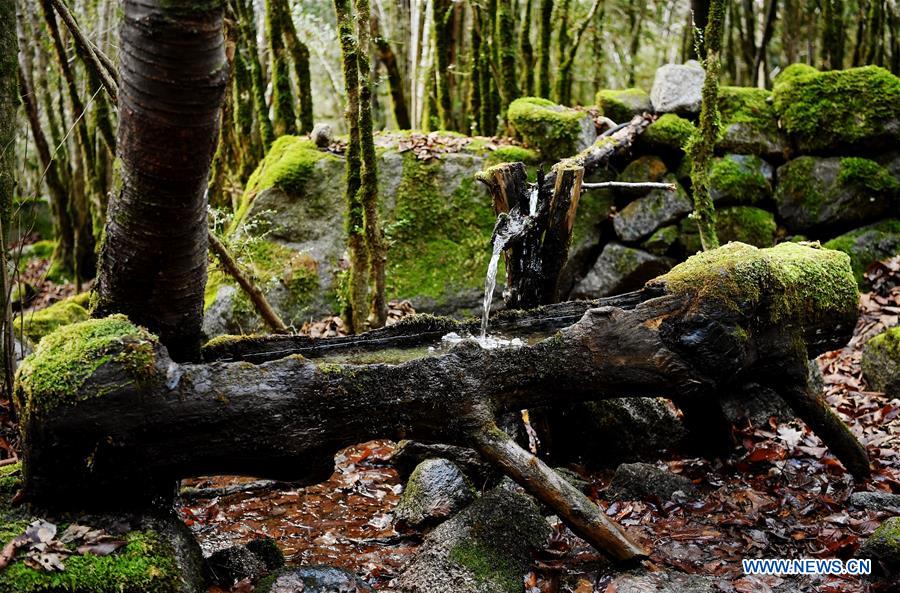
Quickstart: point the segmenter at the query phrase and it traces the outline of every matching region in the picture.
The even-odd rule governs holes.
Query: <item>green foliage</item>
[[[130,383],[141,383],[154,375],[156,358],[155,351],[156,337],[142,328],[135,326],[124,315],[114,315],[103,319],[94,319],[62,327],[42,339],[35,351],[23,361],[16,374],[16,400],[24,423],[29,416],[47,412],[58,406],[74,403],[103,395],[99,389],[83,389],[95,372],[106,364],[115,363],[120,369],[120,382],[113,387],[119,388]]]
[[[518,99],[510,104],[507,115],[511,124],[528,145],[540,151],[546,159],[557,160],[574,155],[578,150],[578,142],[582,135],[582,124],[587,117],[585,113],[564,107],[545,99],[531,97]]]
[[[802,149],[819,150],[838,145],[853,145],[868,137],[877,137],[886,133],[886,125],[895,125],[900,118],[900,79],[883,68],[871,66],[840,71],[819,72],[808,66],[791,65],[777,78],[774,91],[775,108],[787,133],[799,143]]]

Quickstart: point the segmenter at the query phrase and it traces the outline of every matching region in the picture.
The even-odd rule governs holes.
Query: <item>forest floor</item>
[[[848,498],[852,491],[880,489],[900,493],[900,402],[866,390],[860,369],[861,347],[868,338],[899,322],[900,288],[881,282],[883,290],[861,295],[861,317],[852,340],[845,348],[819,356],[828,402],[837,409],[867,446],[875,469],[868,484],[857,484],[800,421],[734,429],[741,444],[729,458],[712,460],[671,456],[658,463],[693,480],[703,494],[700,501],[682,504],[653,500],[607,503],[602,494],[613,472],[571,467],[591,483],[590,496],[634,536],[654,551],[646,567],[711,576],[722,593],[816,592],[821,593],[875,593],[889,590],[856,577],[760,577],[743,575],[740,559],[793,557],[850,558],[860,543],[891,513],[850,509]],[[272,489],[185,500],[180,512],[207,552],[262,536],[275,537],[291,564],[331,564],[354,571],[378,589],[386,589],[421,543],[424,534],[395,531],[391,514],[404,487],[390,460],[395,445],[387,441],[376,441],[345,449],[336,456],[336,471],[328,482],[305,488]],[[547,550],[534,559],[532,571],[522,577],[525,593],[590,592],[616,593],[615,571],[589,546],[558,523]],[[253,481],[245,478],[219,477],[189,481],[192,487],[218,489]],[[900,267],[900,257],[875,274],[896,280]]]

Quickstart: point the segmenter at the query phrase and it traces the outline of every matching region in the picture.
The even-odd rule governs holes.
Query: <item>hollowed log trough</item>
[[[435,343],[445,332],[474,330],[474,324],[423,316],[362,336],[324,340],[287,336],[217,340],[207,347],[203,364],[176,364],[155,338],[120,315],[68,327],[46,338],[18,372],[16,392],[24,446],[25,499],[47,506],[70,508],[141,506],[155,499],[170,504],[176,480],[196,475],[238,474],[315,484],[331,475],[336,450],[374,438],[412,439],[472,446],[565,519],[574,531],[618,562],[634,561],[646,554],[594,504],[496,427],[494,417],[504,412],[584,401],[637,396],[674,396],[695,408],[715,404],[715,395],[751,380],[771,384],[854,475],[865,476],[870,468],[865,450],[807,382],[807,359],[846,343],[856,322],[858,294],[847,255],[797,243],[763,250],[734,242],[717,250],[697,255],[635,293],[607,299],[551,305],[528,312],[495,315],[492,328],[507,333],[541,331],[556,332],[528,346],[487,350],[472,341],[397,363],[352,364],[327,361],[325,355],[412,347]]]

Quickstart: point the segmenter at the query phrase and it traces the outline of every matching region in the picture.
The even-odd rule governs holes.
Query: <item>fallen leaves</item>
[[[27,526],[23,534],[12,539],[0,552],[0,569],[5,568],[16,556],[19,550],[25,549],[23,560],[25,565],[36,570],[51,572],[65,570],[65,559],[73,555],[87,555],[106,556],[125,546],[126,542],[109,534],[104,530],[71,523],[57,539],[57,525],[42,519],[37,519]]]

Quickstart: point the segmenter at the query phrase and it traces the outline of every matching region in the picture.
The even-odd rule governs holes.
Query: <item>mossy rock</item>
[[[619,175],[617,180],[621,182],[633,183],[656,182],[660,182],[668,172],[667,167],[663,159],[657,156],[650,155],[646,155],[630,161]],[[639,190],[640,194],[650,193],[647,190]],[[621,190],[625,194],[633,193],[628,190]]]
[[[657,230],[640,247],[650,253],[656,255],[665,255],[669,253],[672,248],[677,242],[680,234],[678,225],[670,225]]]
[[[870,339],[866,344],[863,350],[862,361],[863,374],[871,389],[885,393],[889,397],[900,397],[900,327],[893,327]]]
[[[662,151],[668,154],[680,154],[684,152],[684,148],[689,140],[697,133],[697,128],[691,121],[672,113],[668,113],[663,115],[649,126],[644,133],[639,136],[636,142],[640,150],[653,151]]]
[[[722,244],[735,241],[762,248],[774,246],[777,227],[774,216],[771,212],[759,208],[748,206],[736,206],[716,210],[716,226],[717,236]],[[685,254],[689,255],[699,252],[702,248],[696,222],[692,218],[686,218],[680,224],[680,233],[679,240],[683,247]]]
[[[811,234],[814,238],[830,231],[841,231],[886,217],[896,211],[900,189],[900,184],[886,168],[869,159],[854,157],[821,157],[803,156],[782,165],[777,172],[778,181],[774,195],[779,215],[787,224],[791,232]]]
[[[534,97],[518,98],[510,104],[507,113],[508,120],[517,133],[522,137],[527,145],[539,151],[546,160],[555,162],[574,155],[592,145],[597,136],[593,121],[587,113],[556,104],[548,100]]]
[[[0,591],[20,593],[201,593],[206,590],[202,577],[202,559],[198,545],[186,527],[175,517],[162,518],[123,516],[68,516],[62,521],[54,517],[32,515],[24,506],[10,507],[9,501],[20,486],[21,472],[17,464],[0,469],[0,547],[23,532],[30,523],[39,518],[56,523],[61,534],[67,523],[77,523],[106,530],[127,541],[124,547],[107,556],[73,555],[64,559],[65,570],[56,572],[44,572],[27,567],[19,556],[7,567],[0,571]]]
[[[475,490],[461,470],[448,459],[426,459],[417,466],[410,476],[397,506],[394,511],[395,520],[413,526],[437,523],[453,515],[475,499]]]
[[[743,154],[752,154],[779,158],[783,158],[788,147],[786,139],[780,130],[771,92],[764,89],[746,87],[722,86],[719,90],[718,104],[721,124],[717,147],[720,151]]]
[[[805,65],[791,65],[775,80],[774,105],[785,131],[801,152],[833,152],[840,149],[859,148],[875,151],[881,148],[895,146],[900,138],[900,79],[884,68],[873,66],[822,72]]]
[[[612,242],[607,244],[585,277],[573,287],[572,298],[590,299],[619,294],[640,288],[647,281],[667,271],[674,265],[675,261],[668,258],[659,256],[616,242]]]
[[[603,115],[617,123],[625,123],[629,121],[636,115],[653,112],[649,94],[641,88],[630,88],[617,90],[607,89],[598,91],[596,98],[596,104],[600,109]]]
[[[860,547],[854,555],[859,558],[868,558],[873,560],[873,574],[887,576],[900,574],[900,517],[891,517],[884,521]]]
[[[104,392],[100,385],[95,384],[96,375],[100,369],[108,365],[114,369],[118,381],[109,383],[117,388],[129,382],[139,383],[155,376],[157,338],[142,328],[134,325],[123,315],[114,315],[101,319],[93,319],[61,327],[41,340],[34,352],[23,361],[16,373],[14,396],[23,426],[34,415],[43,414],[59,406],[69,405],[95,397],[102,397]]]
[[[771,165],[756,155],[747,155],[729,154],[719,158],[714,158],[710,165],[708,177],[710,195],[717,206],[728,205],[755,205],[771,196],[773,188],[774,169]]]
[[[31,343],[36,344],[45,336],[51,333],[60,327],[87,320],[91,316],[88,310],[90,294],[86,292],[60,301],[41,310],[24,312],[14,325],[17,333],[28,339]]]
[[[619,211],[613,221],[614,228],[618,237],[627,242],[639,241],[649,236],[658,229],[676,222],[693,210],[693,204],[685,191],[677,181],[673,175],[669,174],[663,177],[662,181],[675,184],[677,190],[656,189],[651,191],[645,196],[633,201]]]
[[[858,283],[862,287],[866,287],[865,272],[872,263],[900,255],[900,220],[890,219],[847,232],[825,243],[826,248],[845,252],[850,256],[854,274]]]

